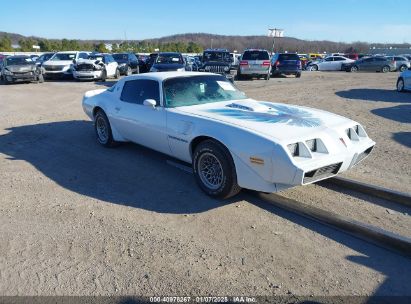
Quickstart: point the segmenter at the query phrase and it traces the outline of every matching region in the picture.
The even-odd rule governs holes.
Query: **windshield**
[[[232,100],[247,99],[246,95],[240,91],[230,82],[225,77],[218,75],[206,75],[204,76],[176,77],[164,81],[163,86],[164,96],[166,107],[176,107],[197,105]]]
[[[76,58],[76,54],[74,53],[57,53],[49,60],[52,61],[71,61],[75,59]]]
[[[161,64],[183,64],[183,59],[181,55],[177,53],[168,53],[170,54],[165,53],[163,54],[159,54],[159,55],[156,60],[156,63]]]
[[[114,54],[112,55],[115,60],[115,61],[119,62],[117,61],[128,61],[128,54]]]
[[[10,66],[11,65],[28,65],[33,64],[33,62],[31,58],[25,57],[10,57],[6,59],[6,65]]]
[[[211,61],[230,61],[230,54],[227,52],[204,52],[203,55],[203,60],[204,62]]]
[[[242,57],[242,60],[269,60],[269,55],[267,51],[245,51]]]
[[[87,58],[90,60],[96,60],[103,61],[104,56],[100,55],[91,55]]]

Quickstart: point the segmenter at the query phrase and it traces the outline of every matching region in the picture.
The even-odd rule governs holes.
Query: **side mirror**
[[[143,105],[148,106],[155,108],[157,104],[156,100],[152,99],[146,99],[143,101]]]

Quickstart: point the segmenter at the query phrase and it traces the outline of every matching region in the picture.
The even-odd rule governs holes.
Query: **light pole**
[[[284,31],[283,29],[275,28],[269,28],[268,31],[268,37],[272,37],[273,38],[271,54],[272,56],[274,52],[275,41],[275,38],[279,38],[284,37]]]

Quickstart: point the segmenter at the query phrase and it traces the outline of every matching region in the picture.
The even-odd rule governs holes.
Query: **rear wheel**
[[[97,141],[103,146],[106,147],[112,147],[116,146],[117,142],[113,139],[111,127],[108,119],[105,113],[101,110],[99,110],[96,114],[94,118],[94,124]]]
[[[302,77],[301,76],[301,73],[296,73],[295,77],[298,78]]]
[[[243,80],[244,78],[240,71],[241,70],[237,70],[237,80]]]
[[[101,75],[101,79],[99,79],[103,82],[105,82],[107,78],[107,72],[104,70]]]
[[[117,79],[120,77],[120,72],[117,68],[115,72],[114,78]]]
[[[389,66],[383,66],[381,71],[384,73],[386,73],[390,71],[390,70]]]
[[[219,143],[213,140],[207,140],[202,142],[201,142],[195,150],[193,158],[193,169],[197,183],[206,194],[212,197],[225,199],[233,196],[239,193],[241,189],[238,185],[235,167],[234,163],[230,154],[226,147]]]
[[[404,92],[404,81],[401,77],[399,80],[398,78],[397,85],[397,91],[400,92]]]
[[[269,80],[270,78],[270,73],[268,73],[268,74],[264,76],[265,81],[266,80]]]

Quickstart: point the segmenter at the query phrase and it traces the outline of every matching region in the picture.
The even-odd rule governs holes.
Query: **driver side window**
[[[161,105],[160,104],[159,84],[156,80],[140,79],[138,80],[134,80],[126,81],[123,88],[120,99],[125,102],[137,104],[142,105],[145,99],[153,99],[157,102],[157,106]]]

